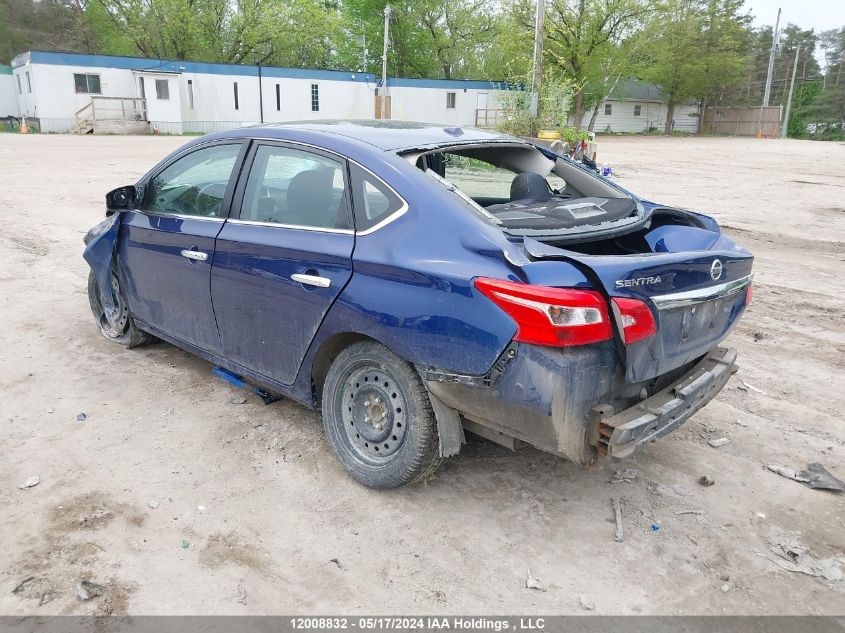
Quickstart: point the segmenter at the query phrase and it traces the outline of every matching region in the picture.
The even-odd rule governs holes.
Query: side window
[[[262,145],[257,148],[246,186],[240,216],[240,220],[274,223],[282,225],[313,228],[342,229],[351,229],[349,218],[343,163],[309,151],[270,145]]]
[[[363,231],[373,227],[403,207],[405,202],[400,198],[380,180],[354,164],[350,167],[353,192],[353,198],[355,218],[355,226],[358,231]]]
[[[197,150],[177,160],[153,178],[148,186],[142,210],[156,213],[188,215],[206,217],[221,217],[223,201],[234,166],[241,148],[241,143],[212,146]]]

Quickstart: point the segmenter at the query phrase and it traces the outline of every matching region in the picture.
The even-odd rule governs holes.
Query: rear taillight
[[[606,302],[601,294],[587,290],[551,288],[488,278],[477,278],[474,282],[475,287],[505,312],[516,322],[518,329],[514,340],[527,343],[549,346],[577,346],[607,340],[613,337]]]
[[[640,300],[628,298],[613,298],[612,300],[618,309],[621,317],[624,341],[627,345],[654,335],[656,331],[656,324],[652,312],[646,303]]]
[[[746,292],[745,303],[747,307],[751,302],[753,294],[752,286],[750,285],[749,285]]]

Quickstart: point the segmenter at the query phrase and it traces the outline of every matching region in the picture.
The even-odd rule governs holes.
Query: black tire
[[[138,329],[128,311],[127,305],[122,293],[117,277],[113,275],[112,280],[114,295],[122,317],[117,327],[113,328],[108,324],[102,308],[97,284],[93,271],[90,270],[88,280],[88,294],[90,307],[101,334],[107,339],[130,348],[142,345],[150,341],[152,336]]]
[[[399,358],[382,345],[372,341],[361,341],[342,350],[331,365],[324,385],[322,397],[322,415],[328,441],[342,464],[353,478],[368,487],[376,489],[391,489],[413,482],[429,480],[440,462],[437,426],[427,392],[413,366]]]

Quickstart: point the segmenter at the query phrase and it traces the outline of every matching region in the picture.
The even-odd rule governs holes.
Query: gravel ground
[[[134,180],[185,139],[173,137],[89,137],[0,134],[0,213],[0,390],[0,613],[262,614],[279,613],[583,613],[585,603],[601,614],[844,614],[845,583],[790,571],[777,564],[769,543],[795,536],[818,558],[845,558],[845,496],[811,489],[765,470],[767,462],[800,468],[817,461],[845,479],[845,283],[845,144],[745,139],[613,138],[600,140],[599,159],[612,165],[620,182],[651,199],[710,213],[756,255],[755,301],[727,342],[738,348],[741,368],[719,397],[678,431],[625,466],[637,470],[636,480],[613,483],[614,463],[583,469],[532,449],[517,453],[474,439],[458,457],[448,460],[430,483],[389,492],[371,492],[350,480],[329,451],[318,416],[287,400],[266,406],[252,396],[243,405],[231,402],[240,393],[211,375],[211,365],[162,342],[129,352],[104,340],[95,328],[87,303],[81,236],[103,216],[103,192]],[[626,541],[615,543],[611,497],[621,497]],[[84,579],[102,586],[89,601],[78,599],[76,585]],[[526,588],[528,571],[546,590]],[[36,474],[41,482],[27,490],[18,486]],[[697,485],[702,474],[716,479],[712,488]],[[721,436],[731,442],[715,449],[707,441]]]

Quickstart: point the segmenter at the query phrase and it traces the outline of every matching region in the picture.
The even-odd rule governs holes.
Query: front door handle
[[[327,288],[330,286],[331,280],[327,278],[314,275],[302,274],[291,274],[291,279],[299,283],[306,285],[314,286],[322,288]]]
[[[207,253],[194,250],[185,249],[181,251],[181,255],[186,258],[193,260],[200,261],[205,261],[209,258]]]

